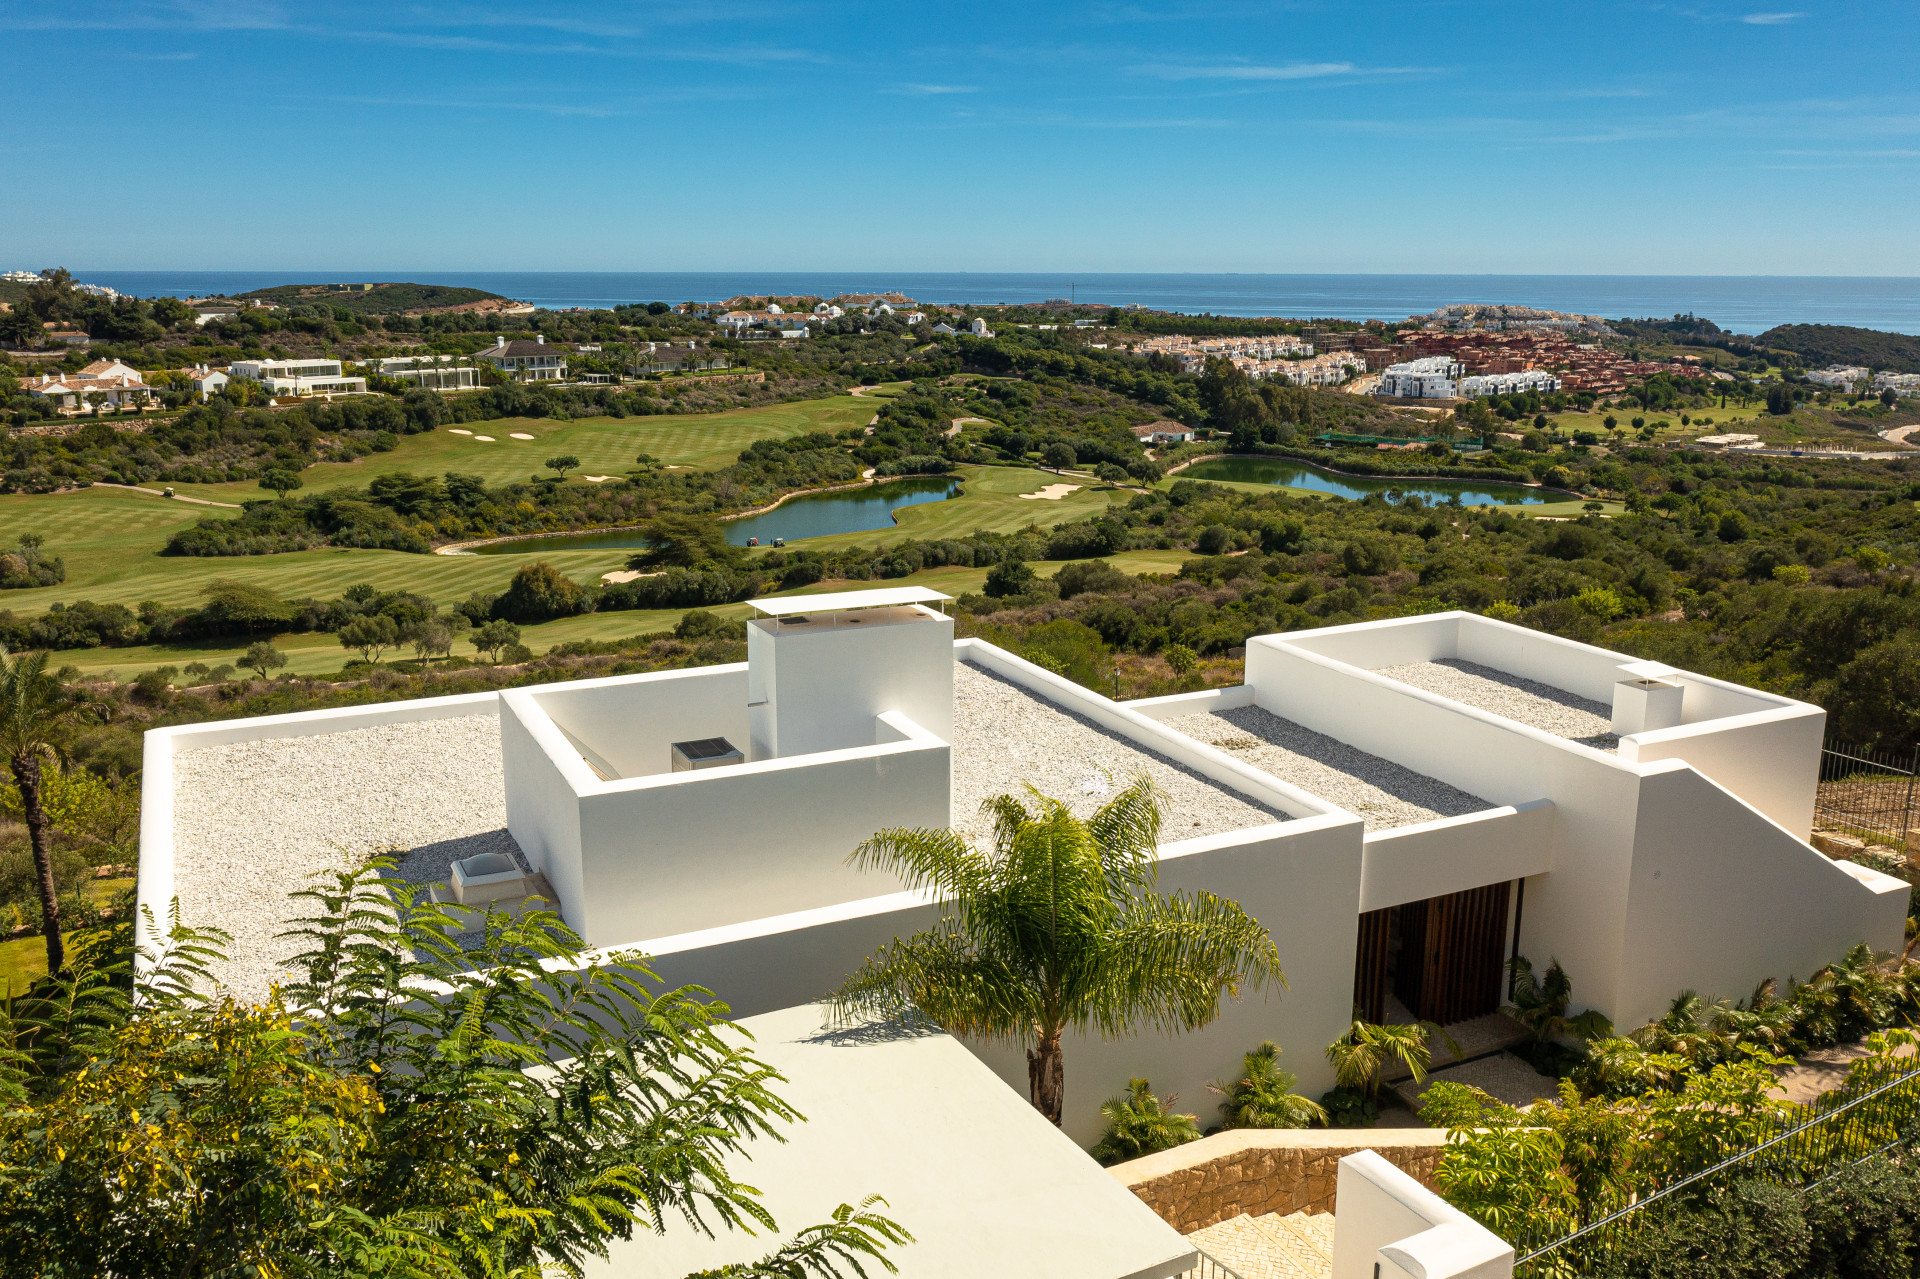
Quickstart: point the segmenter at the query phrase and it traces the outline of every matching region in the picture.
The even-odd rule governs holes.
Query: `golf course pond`
[[[1445,503],[1457,497],[1460,504],[1470,506],[1542,504],[1550,499],[1548,490],[1509,483],[1417,477],[1374,477],[1343,474],[1290,458],[1259,456],[1229,456],[1197,462],[1177,474],[1176,478],[1285,486],[1356,499],[1375,493],[1415,494],[1428,503]]]
[[[946,477],[924,476],[891,480],[856,489],[802,495],[790,498],[770,511],[723,523],[728,542],[744,547],[753,538],[763,547],[780,538],[789,541],[892,527],[895,509],[946,500],[958,494],[960,481]],[[633,528],[550,537],[514,538],[471,547],[472,553],[485,555],[518,554],[567,550],[642,549],[650,545],[641,530]]]

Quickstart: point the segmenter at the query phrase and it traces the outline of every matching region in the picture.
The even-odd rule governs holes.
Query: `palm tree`
[[[1525,956],[1516,956],[1508,963],[1512,981],[1509,1015],[1532,1034],[1536,1053],[1559,1035],[1570,1033],[1585,1041],[1612,1035],[1610,1020],[1596,1010],[1589,1010],[1571,1018],[1567,1016],[1571,993],[1571,981],[1556,959],[1552,960],[1543,980],[1535,976],[1530,962]]]
[[[1445,1032],[1430,1023],[1408,1024],[1372,1024],[1356,1019],[1347,1032],[1326,1049],[1327,1060],[1334,1066],[1337,1083],[1342,1087],[1361,1091],[1370,1102],[1376,1100],[1383,1072],[1390,1063],[1397,1062],[1408,1070],[1416,1084],[1423,1082],[1431,1059],[1429,1031]],[[1452,1045],[1457,1057],[1459,1047]]]
[[[1059,1125],[1064,1103],[1064,1034],[1070,1030],[1120,1038],[1146,1027],[1166,1034],[1199,1028],[1217,1017],[1221,996],[1285,981],[1270,934],[1237,904],[1208,893],[1158,894],[1156,857],[1165,800],[1143,774],[1084,821],[1029,786],[1033,809],[1007,794],[982,804],[995,821],[993,851],[978,852],[951,829],[892,829],[880,831],[853,853],[852,865],[892,872],[911,888],[942,898],[945,914],[933,928],[882,947],[830,997],[836,1016],[922,1014],[954,1035],[1012,1041],[1026,1047],[1031,1102],[1040,1112]]]
[[[1198,1139],[1200,1135],[1195,1116],[1170,1111],[1178,1099],[1174,1094],[1162,1099],[1152,1092],[1148,1080],[1137,1078],[1130,1081],[1128,1092],[1104,1102],[1100,1111],[1107,1124],[1103,1136],[1089,1153],[1100,1163],[1109,1165],[1166,1149]]]
[[[1293,1073],[1279,1069],[1277,1061],[1281,1049],[1269,1040],[1243,1057],[1243,1077],[1231,1085],[1213,1084],[1209,1089],[1224,1098],[1221,1107],[1224,1128],[1304,1129],[1314,1122],[1327,1123],[1327,1112],[1317,1103],[1295,1092],[1299,1080]]]
[[[60,729],[80,714],[85,704],[46,672],[47,652],[10,658],[0,649],[0,755],[5,757],[17,787],[29,833],[41,905],[48,973],[57,975],[65,969],[65,954],[51,856],[51,823],[44,806],[42,792],[42,763],[45,758],[63,759],[64,753],[56,738]]]

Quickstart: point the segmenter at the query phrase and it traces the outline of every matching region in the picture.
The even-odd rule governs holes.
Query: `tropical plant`
[[[670,1216],[697,1230],[778,1228],[754,1189],[733,1179],[726,1162],[800,1117],[770,1089],[779,1079],[698,987],[651,993],[652,975],[634,955],[590,956],[554,914],[488,915],[478,950],[464,954],[448,940],[455,922],[415,886],[381,878],[390,863],[376,862],[298,894],[310,910],[291,936],[309,948],[293,962],[294,980],[256,1005],[197,996],[218,939],[173,925],[135,1000],[95,1001],[95,1017],[67,1033],[66,1068],[0,1116],[0,1271],[16,1275],[363,1276],[533,1278],[552,1271],[575,1276],[614,1239],[662,1229]],[[720,1273],[817,1277],[874,1262],[892,1271],[883,1250],[911,1239],[869,1201],[841,1208],[763,1262]],[[398,991],[436,992],[407,1002]]]
[[[1431,1060],[1430,1034],[1441,1034],[1457,1058],[1460,1048],[1443,1029],[1429,1022],[1413,1024],[1370,1024],[1356,1018],[1344,1034],[1326,1049],[1326,1058],[1334,1066],[1337,1084],[1361,1093],[1369,1102],[1376,1102],[1383,1072],[1391,1063],[1397,1063],[1411,1074],[1416,1085],[1424,1080]]]
[[[1586,1041],[1611,1035],[1613,1029],[1609,1020],[1596,1010],[1588,1010],[1571,1018],[1567,1015],[1572,989],[1571,980],[1556,959],[1552,960],[1544,977],[1537,977],[1527,957],[1515,955],[1508,964],[1512,985],[1511,1003],[1506,1012],[1528,1030],[1532,1038],[1530,1054],[1537,1069],[1546,1068],[1551,1074],[1559,1064],[1555,1040],[1568,1035]]]
[[[63,732],[90,708],[83,698],[69,691],[46,670],[48,654],[43,651],[21,656],[10,656],[0,649],[0,754],[7,762],[15,784],[33,852],[48,973],[59,974],[65,967],[65,952],[52,859],[52,824],[44,803],[42,766],[46,759],[64,759]]]
[[[1090,1152],[1100,1163],[1109,1165],[1177,1146],[1198,1139],[1201,1135],[1194,1115],[1173,1113],[1171,1108],[1179,1100],[1174,1094],[1161,1099],[1153,1093],[1148,1080],[1136,1077],[1130,1081],[1128,1091],[1103,1103],[1099,1111],[1106,1123],[1102,1136]]]
[[[1057,1125],[1064,1105],[1064,1036],[1069,1030],[1118,1037],[1149,1029],[1167,1034],[1199,1028],[1216,1018],[1222,997],[1284,981],[1273,939],[1240,905],[1209,893],[1160,894],[1155,889],[1164,800],[1148,777],[1139,775],[1086,820],[1029,786],[1032,808],[1007,794],[982,805],[995,821],[992,852],[978,852],[951,829],[892,829],[880,831],[851,855],[852,865],[886,871],[943,903],[941,918],[933,928],[882,947],[830,997],[837,1017],[898,1016],[916,1011],[957,1036],[1013,1041],[1026,1049],[1031,1102]]]
[[[1298,1084],[1297,1076],[1278,1067],[1280,1049],[1272,1041],[1265,1041],[1244,1056],[1242,1077],[1231,1084],[1215,1083],[1209,1089],[1223,1098],[1221,1105],[1223,1128],[1304,1128],[1315,1122],[1326,1123],[1329,1115],[1322,1106],[1294,1091]]]

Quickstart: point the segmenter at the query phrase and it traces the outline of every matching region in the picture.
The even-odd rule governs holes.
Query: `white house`
[[[1872,387],[1877,391],[1892,389],[1900,396],[1920,395],[1920,374],[1906,373],[1883,372],[1873,376]]]
[[[1383,371],[1374,393],[1378,397],[1407,398],[1453,398],[1458,392],[1458,381],[1464,373],[1464,366],[1459,360],[1437,355],[1392,365]]]
[[[365,377],[344,375],[341,361],[334,359],[245,360],[232,362],[227,369],[228,378],[258,382],[272,395],[354,394],[367,392]]]
[[[31,376],[21,379],[20,388],[33,397],[50,401],[62,414],[81,414],[95,409],[118,410],[143,406],[151,402],[155,394],[138,370],[117,360],[97,360],[72,373]]]
[[[479,386],[480,370],[476,367],[455,364],[452,355],[417,355],[381,358],[374,363],[380,375],[432,390],[467,390]]]
[[[227,386],[229,376],[223,371],[201,364],[176,371],[176,383],[183,378],[203,403]]]
[[[977,338],[991,338],[996,335],[989,329],[984,319],[976,316],[968,323],[968,331]]]
[[[1195,437],[1193,428],[1171,420],[1162,419],[1148,424],[1131,427],[1130,431],[1136,439],[1149,444],[1182,443],[1192,441]]]
[[[532,339],[500,340],[493,346],[476,353],[474,358],[488,363],[517,381],[555,381],[564,379],[567,370],[565,351],[560,347],[547,344],[543,333]]]

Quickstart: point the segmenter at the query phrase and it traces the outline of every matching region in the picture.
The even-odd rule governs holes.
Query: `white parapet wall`
[[[1516,1255],[1512,1247],[1371,1150],[1342,1157],[1337,1177],[1337,1204],[1332,1279],[1511,1279]]]

